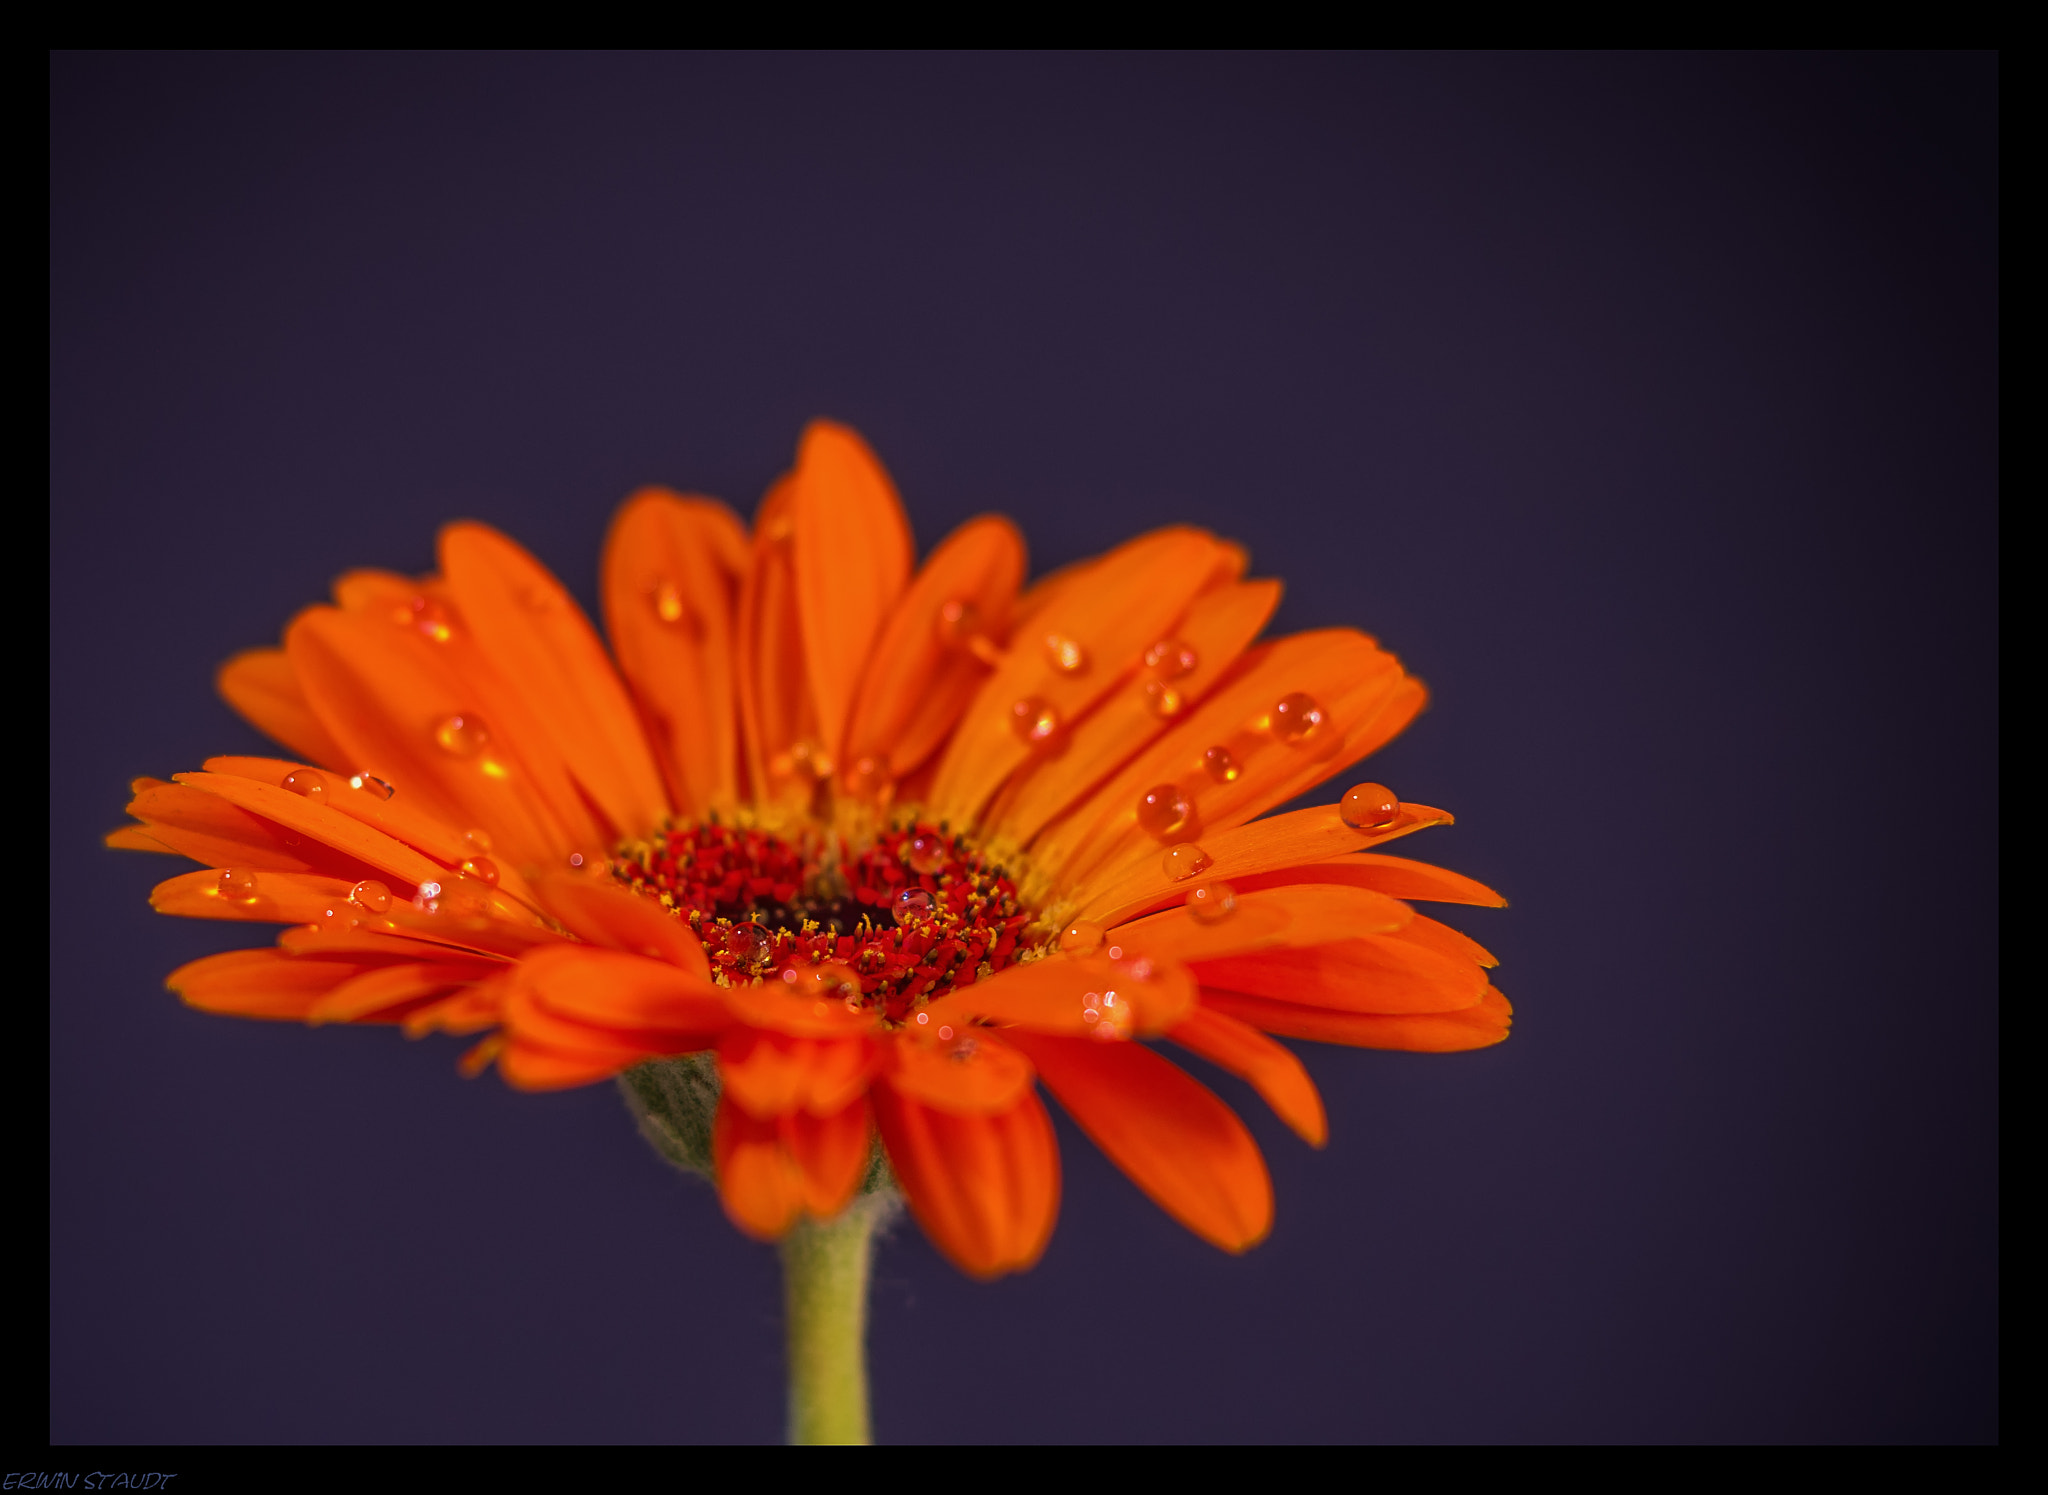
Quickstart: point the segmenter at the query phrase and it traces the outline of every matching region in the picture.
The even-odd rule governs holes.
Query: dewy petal
[[[582,609],[547,569],[511,539],[482,524],[464,521],[442,529],[438,552],[449,591],[480,650],[548,732],[582,790],[600,808],[615,835],[637,834],[662,822],[669,813],[665,787],[630,698]]]
[[[1010,779],[986,820],[990,834],[1025,842],[1204,698],[1254,639],[1278,603],[1282,586],[1270,579],[1224,585],[1195,599],[1182,619],[1169,630],[1170,637],[1194,651],[1196,667],[1184,675],[1161,677],[1140,669],[1131,672],[1121,687],[1075,727],[1066,746],[1057,756],[1029,763]],[[1178,705],[1163,714],[1157,697],[1168,690]]]
[[[603,615],[620,667],[640,705],[668,775],[671,795],[679,813],[696,816],[735,803],[739,793],[739,728],[734,668],[735,622],[741,583],[747,569],[749,544],[742,523],[722,504],[650,487],[639,491],[618,512],[606,540],[602,564]]]
[[[1487,886],[1456,872],[1403,858],[1359,853],[1242,878],[1234,884],[1240,892],[1271,887],[1290,887],[1314,883],[1341,884],[1369,889],[1397,899],[1459,903],[1490,907],[1507,907],[1507,900]]]
[[[1193,598],[1206,589],[1226,548],[1204,531],[1173,527],[1131,541],[1089,567],[1082,582],[1062,588],[1033,620],[1030,630],[1013,632],[1009,652],[969,706],[941,759],[930,800],[933,814],[957,827],[970,826],[1007,776],[1026,762],[1033,750],[1014,730],[1013,705],[1033,697],[1046,703],[1061,721],[1072,724],[1114,687],[1148,647],[1166,634]],[[1078,644],[1084,664],[1076,670],[1062,670],[1046,640],[1054,638]],[[1057,751],[1057,737],[1038,751]]]
[[[1462,955],[1451,955],[1394,935],[1342,940],[1315,946],[1276,949],[1195,962],[1193,969],[1204,991],[1221,990],[1305,1005],[1376,1014],[1407,1014],[1457,1011],[1479,1004],[1488,988],[1485,969]]]
[[[1362,831],[1345,825],[1335,806],[1317,806],[1260,820],[1215,835],[1203,834],[1197,842],[1209,860],[1200,870],[1199,879],[1237,881],[1344,854],[1403,836],[1428,827],[1454,823],[1448,812],[1417,804],[1404,804],[1396,822],[1380,830]],[[1149,856],[1129,864],[1124,870],[1082,885],[1078,916],[1111,927],[1146,911],[1184,900],[1197,879],[1172,877],[1166,870],[1163,846]]]
[[[1246,654],[1238,670],[1185,720],[1153,742],[1112,779],[1038,839],[1032,854],[1041,867],[1070,881],[1100,877],[1139,859],[1154,860],[1159,842],[1136,821],[1142,795],[1160,783],[1173,783],[1193,805],[1193,825],[1177,839],[1196,839],[1238,826],[1337,772],[1357,757],[1351,738],[1364,736],[1404,680],[1398,661],[1366,636],[1347,629],[1290,636]],[[1275,703],[1294,692],[1305,692],[1321,704],[1326,720],[1299,741],[1280,741],[1271,728]],[[1219,782],[1204,765],[1211,748],[1223,748],[1239,767],[1237,778]]]
[[[1350,1012],[1222,992],[1204,992],[1204,1006],[1268,1032],[1317,1041],[1359,1047],[1430,1052],[1466,1051],[1499,1043],[1507,1038],[1513,1009],[1497,989],[1488,988],[1479,1004],[1455,1012],[1391,1015]]]
[[[891,774],[900,776],[915,770],[936,750],[988,675],[988,667],[965,642],[949,641],[941,630],[941,610],[951,602],[971,608],[984,637],[999,640],[1007,636],[1009,613],[1025,567],[1025,544],[1013,524],[997,515],[968,520],[934,550],[882,629],[869,660],[841,754],[843,768],[869,757],[886,757]]]
[[[925,1106],[955,1114],[986,1115],[1008,1112],[1031,1089],[1034,1071],[1022,1055],[985,1029],[961,1029],[952,1040],[939,1040],[933,1020],[921,1027],[914,1024],[898,1034],[887,1046],[886,1081],[900,1094]]]
[[[876,1124],[910,1209],[938,1249],[963,1272],[983,1280],[1031,1267],[1042,1253],[1056,1219],[1060,1189],[1059,1157],[1050,1122],[1037,1096],[1027,1089],[1012,1110],[991,1115],[964,1115],[928,1106],[884,1081],[872,1093]]]
[[[1117,1003],[1128,1003],[1131,1013],[1129,1031],[1139,1034],[1161,1033],[1182,1019],[1195,1003],[1195,982],[1186,968],[1173,963],[1128,961],[1105,955],[1074,957],[1056,955],[1014,966],[927,1004],[922,1010],[929,1020],[923,1027],[954,1026],[978,1018],[1008,1027],[1014,1025],[1046,1033],[1089,1036],[1113,1016]]]
[[[752,557],[741,587],[737,625],[736,685],[749,790],[756,803],[786,802],[807,809],[813,786],[793,765],[792,752],[800,744],[816,748],[820,740],[814,699],[808,680],[792,546],[793,477],[785,477],[765,495],[756,518]]]
[[[270,923],[307,923],[321,918],[330,909],[346,910],[354,879],[268,871],[251,871],[241,876],[245,885],[230,896],[224,893],[220,871],[205,869],[178,875],[156,885],[149,898],[156,912],[176,916]]]
[[[1249,1025],[1206,1007],[1199,1007],[1167,1034],[1173,1041],[1250,1083],[1279,1117],[1312,1146],[1323,1147],[1327,1137],[1327,1122],[1323,1104],[1311,1078],[1296,1055]]]
[[[872,647],[903,590],[911,570],[913,547],[907,518],[888,475],[867,444],[852,430],[828,421],[814,421],[804,433],[793,473],[789,513],[798,606],[807,670],[823,747],[830,761],[839,761],[852,705]]]
[[[333,989],[308,1009],[305,1019],[308,1023],[382,1021],[398,1021],[414,1004],[492,974],[493,965],[479,961],[444,961],[440,962],[406,962],[363,973]]]
[[[1264,1238],[1272,1222],[1271,1182],[1258,1148],[1241,1121],[1219,1098],[1182,1070],[1143,1045],[1055,1037],[1018,1030],[1009,1035],[1037,1067],[1041,1079],[1095,1144],[1170,1215],[1196,1234],[1227,1251],[1243,1251]]]
[[[246,650],[230,659],[216,674],[217,691],[240,714],[268,736],[317,764],[338,768],[346,768],[342,747],[319,721],[300,687],[283,648]]]
[[[355,858],[237,806],[219,796],[180,784],[156,784],[140,790],[126,809],[143,823],[146,833],[175,852],[212,867],[271,872],[308,873],[353,880],[374,875],[374,870]]]
[[[241,809],[330,848],[374,870],[376,874],[410,890],[425,882],[453,881],[444,866],[393,837],[322,802],[279,787],[237,775],[205,772],[175,774],[175,782],[188,788],[218,796]]]
[[[1113,929],[1107,938],[1132,954],[1177,961],[1210,960],[1278,946],[1301,946],[1400,930],[1418,917],[1402,902],[1364,889],[1330,885],[1306,885],[1296,888],[1236,894],[1234,911],[1214,922],[1199,921],[1186,906],[1168,909]]]

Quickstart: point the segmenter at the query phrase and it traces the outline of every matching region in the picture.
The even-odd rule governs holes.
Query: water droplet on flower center
[[[900,925],[929,916],[934,904],[933,894],[921,887],[910,887],[897,892],[892,904],[892,913],[896,923]]]
[[[912,869],[922,875],[936,874],[945,866],[950,856],[945,838],[933,831],[916,832],[908,841],[907,862]]]
[[[435,738],[440,747],[454,756],[465,758],[476,756],[490,740],[490,734],[482,720],[471,714],[458,714],[446,718],[435,728]]]
[[[1339,815],[1346,825],[1363,830],[1382,829],[1395,823],[1400,817],[1401,806],[1397,797],[1384,786],[1376,783],[1368,783],[1353,787],[1343,797],[1339,805]]]

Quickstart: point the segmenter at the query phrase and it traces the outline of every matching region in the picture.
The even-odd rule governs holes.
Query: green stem
[[[788,1440],[791,1445],[864,1444],[871,1442],[865,1348],[867,1292],[874,1229],[894,1203],[887,1195],[863,1195],[832,1221],[800,1223],[782,1242],[789,1377]]]

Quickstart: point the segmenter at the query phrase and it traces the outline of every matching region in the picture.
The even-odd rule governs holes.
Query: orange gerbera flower
[[[181,853],[205,865],[155,888],[161,912],[290,924],[274,947],[206,957],[169,978],[188,1004],[217,1013],[487,1034],[464,1062],[533,1089],[589,1083],[668,1056],[715,1053],[719,1096],[709,1144],[721,1199],[736,1224],[762,1238],[841,1212],[862,1185],[876,1134],[913,1213],[948,1258],[979,1277],[1030,1266],[1056,1218],[1060,1168],[1038,1081],[1136,1184],[1202,1238],[1236,1252],[1267,1234],[1273,1206],[1264,1160],[1236,1114],[1144,1039],[1163,1038],[1241,1076],[1309,1143],[1324,1141],[1324,1109],[1301,1063],[1269,1035],[1438,1052],[1497,1043],[1510,1021],[1480,945],[1410,908],[1413,899],[1499,905],[1485,886],[1378,848],[1451,816],[1363,784],[1338,804],[1256,819],[1380,746],[1415,716],[1425,691],[1367,635],[1331,629],[1255,643],[1281,592],[1276,581],[1244,579],[1245,551],[1196,528],[1163,529],[1023,588],[1024,542],[1004,518],[969,521],[914,570],[910,530],[886,472],[853,432],[820,422],[762,503],[752,535],[719,503],[646,489],[617,514],[603,558],[603,605],[616,663],[555,577],[510,539],[473,522],[443,530],[435,575],[352,572],[287,628],[283,647],[238,655],[220,673],[226,699],[297,758],[218,758],[169,782],[141,778],[115,845]]]

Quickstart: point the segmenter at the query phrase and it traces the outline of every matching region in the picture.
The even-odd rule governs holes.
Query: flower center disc
[[[612,875],[675,912],[698,934],[720,984],[746,984],[780,971],[832,960],[846,965],[859,979],[863,1007],[897,1022],[923,1002],[1011,965],[1032,913],[1021,904],[1012,878],[961,839],[920,823],[886,831],[857,854],[821,837],[814,843],[794,844],[770,833],[706,822],[677,826],[625,849],[611,861]]]

